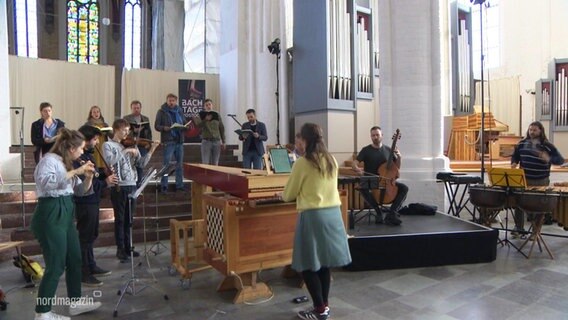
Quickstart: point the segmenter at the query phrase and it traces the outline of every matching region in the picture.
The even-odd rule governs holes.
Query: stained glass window
[[[23,56],[37,58],[38,54],[37,25],[37,21],[36,0],[14,0],[15,16],[15,23],[16,43],[15,47],[17,56]]]
[[[96,0],[68,0],[67,5],[67,51],[68,61],[82,63],[95,64],[99,64],[99,6]]]
[[[140,0],[125,0],[125,18],[124,51],[124,67],[129,68],[140,68],[141,52],[141,34],[142,30],[141,21],[141,5]]]

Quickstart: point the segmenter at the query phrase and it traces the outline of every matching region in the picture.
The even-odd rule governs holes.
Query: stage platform
[[[401,215],[402,224],[398,226],[389,226],[375,223],[373,218],[369,224],[367,218],[361,219],[348,233],[353,236],[349,240],[349,245],[353,262],[344,269],[353,271],[410,268],[460,264],[467,264],[493,262],[496,258],[496,249],[498,238],[498,231],[439,212],[432,216],[416,215]]]

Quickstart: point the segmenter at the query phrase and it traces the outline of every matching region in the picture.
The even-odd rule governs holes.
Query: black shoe
[[[395,213],[391,213],[387,214],[384,220],[384,223],[387,225],[397,226],[401,224],[402,221],[397,217]]]
[[[543,224],[546,225],[552,225],[553,223],[552,215],[550,214],[545,214],[544,220]]]
[[[384,222],[383,218],[381,217],[383,216],[377,215],[375,219],[375,224],[383,224]]]
[[[135,257],[139,257],[140,255],[140,253],[136,251],[132,251],[132,256]],[[126,253],[128,256],[129,258],[130,256],[130,251],[127,251]]]
[[[103,282],[99,280],[92,275],[88,275],[90,276],[83,276],[81,281],[82,283],[82,285],[90,287],[98,287],[103,285]]]
[[[111,274],[113,272],[109,270],[105,270],[97,266],[95,266],[91,271],[91,275],[96,276],[107,276]]]
[[[120,249],[117,249],[116,257],[122,262],[125,262],[130,260],[130,255],[126,253],[125,249],[124,249],[118,248]]]

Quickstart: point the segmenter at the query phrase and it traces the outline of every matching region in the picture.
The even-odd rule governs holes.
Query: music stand
[[[168,176],[172,174],[176,169],[176,164],[169,163],[165,165],[158,171],[154,173],[153,177],[156,185],[155,192],[155,215],[154,219],[156,236],[156,241],[148,248],[145,247],[145,254],[147,257],[148,252],[152,252],[155,256],[162,252],[160,250],[160,245],[165,249],[169,249],[160,241],[160,237],[159,220],[158,197],[158,187],[163,176]],[[156,249],[154,250],[154,246]]]
[[[118,313],[118,308],[122,301],[126,293],[128,293],[135,296],[147,288],[153,289],[162,294],[165,300],[169,300],[169,297],[160,290],[149,284],[142,283],[140,279],[134,274],[134,268],[133,255],[134,251],[132,234],[133,226],[133,218],[134,214],[132,213],[133,203],[140,195],[149,182],[151,177],[156,173],[156,169],[154,169],[145,176],[139,187],[135,191],[128,195],[129,205],[131,211],[129,225],[130,242],[129,244],[131,267],[131,273],[130,277],[118,291],[119,296],[120,296],[113,313],[113,317],[117,317]],[[136,284],[140,285],[137,289]]]
[[[519,168],[492,168],[489,172],[489,178],[492,186],[496,186],[505,188],[508,197],[511,197],[512,189],[522,189],[526,188],[526,180],[524,170]],[[524,256],[527,257],[523,252],[508,239],[508,212],[506,207],[505,226],[505,239],[501,243],[505,245],[509,245],[514,248]]]

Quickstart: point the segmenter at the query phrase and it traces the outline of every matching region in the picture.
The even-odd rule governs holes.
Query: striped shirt
[[[511,164],[516,164],[520,163],[520,167],[524,169],[525,175],[526,178],[532,180],[549,178],[550,174],[550,170],[551,164],[559,165],[563,163],[564,159],[555,146],[548,142],[533,144],[531,139],[526,138],[521,141],[517,145],[511,159]],[[549,162],[544,161],[539,155],[543,152],[547,152],[551,158]]]

